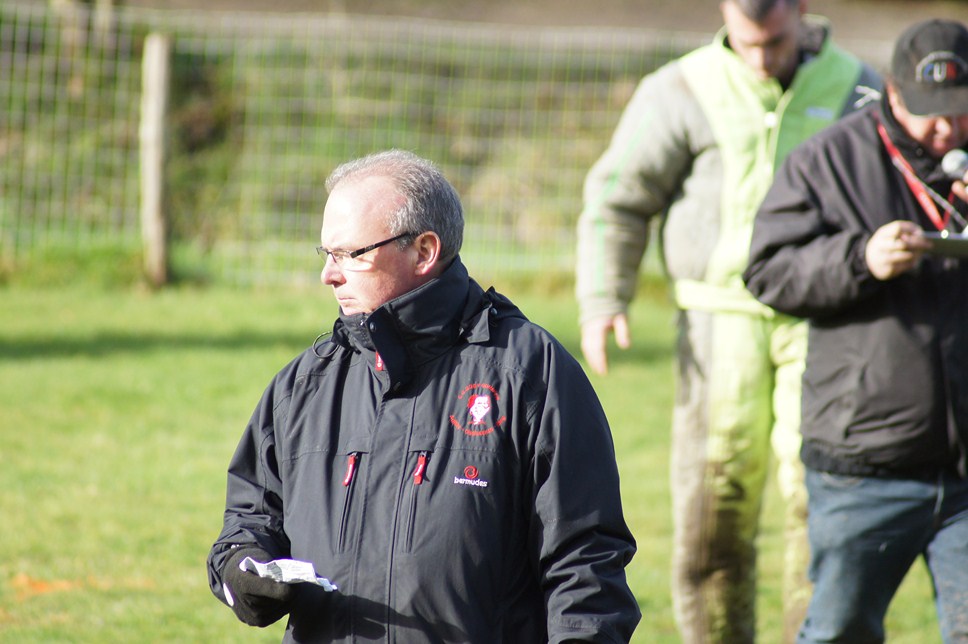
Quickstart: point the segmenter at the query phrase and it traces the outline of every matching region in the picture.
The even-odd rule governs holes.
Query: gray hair
[[[761,23],[765,20],[767,15],[778,5],[784,4],[790,6],[796,7],[800,4],[801,0],[722,0],[725,2],[733,2],[740,10],[743,14],[755,23]]]
[[[457,192],[433,163],[408,151],[394,149],[376,153],[339,165],[328,177],[325,184],[327,191],[331,193],[338,184],[347,179],[360,179],[372,176],[387,177],[393,182],[399,192],[405,199],[405,204],[395,212],[388,214],[388,232],[393,235],[431,231],[437,234],[442,244],[440,262],[445,265],[458,254],[462,245],[464,222],[462,205]],[[403,238],[398,243],[405,245],[411,243],[412,239]]]

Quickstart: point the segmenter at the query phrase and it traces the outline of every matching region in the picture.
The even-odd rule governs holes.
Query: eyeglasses
[[[364,270],[372,265],[372,263],[357,258],[367,253],[378,248],[404,238],[416,236],[417,233],[405,232],[398,235],[370,245],[351,251],[336,249],[330,250],[322,246],[316,247],[316,251],[325,261],[327,256],[331,257],[334,261],[336,265],[345,270]]]

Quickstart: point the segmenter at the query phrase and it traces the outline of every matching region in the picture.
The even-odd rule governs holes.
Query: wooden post
[[[166,129],[165,124],[168,101],[170,66],[170,38],[154,33],[147,36],[144,44],[140,136],[141,182],[141,221],[145,274],[150,285],[158,288],[168,281],[167,228],[165,218],[165,186],[164,169],[166,154]]]

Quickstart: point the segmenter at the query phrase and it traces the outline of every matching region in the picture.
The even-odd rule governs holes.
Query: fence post
[[[165,124],[168,101],[171,45],[169,37],[156,33],[147,35],[144,44],[140,136],[141,182],[141,224],[146,277],[152,287],[164,286],[168,279],[168,258],[165,213],[166,202],[164,169],[166,154],[166,129]]]

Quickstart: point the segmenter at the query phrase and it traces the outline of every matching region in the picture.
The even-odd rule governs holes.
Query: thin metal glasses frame
[[[329,250],[322,246],[315,247],[317,252],[325,260],[326,256],[332,257],[335,263],[338,265],[347,259],[354,259],[366,253],[393,242],[416,234],[409,232],[405,232],[398,235],[352,251],[346,251],[338,249],[334,250]]]

